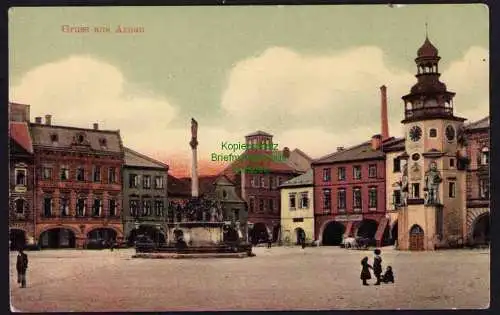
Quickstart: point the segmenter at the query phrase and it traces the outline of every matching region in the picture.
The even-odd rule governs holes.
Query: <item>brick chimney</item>
[[[35,123],[38,124],[42,124],[42,117],[35,117]]]
[[[382,140],[382,136],[379,134],[375,134],[377,135],[373,135],[371,141],[371,145],[373,150],[379,150],[381,146]]]
[[[382,141],[388,139],[389,137],[388,117],[387,108],[387,89],[385,85],[380,86],[381,96],[381,137]]]
[[[343,146],[339,146],[338,148],[337,146],[337,152],[343,151],[344,149],[344,147]]]
[[[93,123],[93,128],[94,130],[98,130],[99,128],[99,127],[98,123]]]
[[[51,125],[51,115],[47,114],[46,116],[45,114],[45,124],[47,125]]]

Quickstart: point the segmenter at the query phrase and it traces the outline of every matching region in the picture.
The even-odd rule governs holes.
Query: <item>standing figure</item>
[[[17,257],[16,267],[18,275],[18,284],[20,284],[22,288],[26,288],[26,273],[28,266],[28,258],[26,254],[24,252],[22,248],[21,248]]]
[[[361,281],[362,279],[362,284],[366,286],[367,284],[368,286],[367,280],[371,279],[371,274],[369,269],[373,269],[371,265],[368,264],[368,257],[364,257],[361,261],[362,269],[360,277]]]
[[[437,169],[437,166],[436,162],[432,162],[428,170],[425,175],[425,188],[428,193],[427,204],[435,204],[439,202],[439,186],[442,181],[441,175]]]
[[[375,276],[377,280],[378,281],[374,284],[376,285],[380,285],[382,270],[382,259],[380,256],[381,252],[380,249],[376,249],[374,250],[375,258],[374,256],[373,271]]]
[[[403,167],[403,174],[401,180],[401,204],[402,206],[406,206],[407,205],[408,189],[409,184],[408,183],[408,171],[407,164],[404,164]]]
[[[268,248],[271,248],[272,246],[272,236],[270,233],[268,236],[267,242],[268,244]]]

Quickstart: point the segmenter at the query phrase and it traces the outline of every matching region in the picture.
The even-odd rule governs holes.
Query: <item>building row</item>
[[[402,123],[404,138],[390,137],[388,125],[386,86],[380,88],[381,132],[354,146],[337,148],[334,152],[314,160],[299,149],[274,150],[273,135],[263,131],[257,131],[245,137],[246,151],[216,176],[189,178],[176,178],[168,174],[169,166],[123,145],[119,130],[101,130],[97,123],[88,129],[53,125],[51,115],[30,122],[29,105],[10,103],[10,231],[13,244],[27,242],[45,247],[84,247],[95,242],[113,239],[119,242],[133,242],[137,234],[147,234],[160,243],[169,238],[169,231],[176,223],[186,220],[185,205],[189,203],[196,185],[196,195],[222,204],[224,221],[240,223],[247,238],[254,242],[266,240],[295,243],[300,235],[324,245],[338,245],[344,237],[361,237],[375,241],[378,246],[394,242],[402,249],[432,249],[468,243],[489,242],[489,117],[470,123],[454,114],[453,94],[440,79],[438,49],[427,39],[417,52],[417,81],[408,94],[402,97],[404,106]],[[267,170],[256,174],[252,169]],[[286,157],[277,160],[276,155]]]

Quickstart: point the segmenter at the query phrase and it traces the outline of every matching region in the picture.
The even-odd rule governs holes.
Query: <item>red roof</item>
[[[33,149],[32,140],[28,125],[26,122],[18,122],[10,121],[9,124],[9,136],[28,152],[33,154]]]

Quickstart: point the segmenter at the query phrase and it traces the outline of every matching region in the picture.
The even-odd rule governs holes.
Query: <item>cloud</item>
[[[471,47],[464,55],[462,59],[452,62],[448,68],[443,71],[441,80],[447,85],[448,89],[456,93],[454,100],[454,106],[456,114],[472,121],[478,120],[489,114],[489,92],[490,88],[489,79],[489,51],[480,47]]]
[[[120,130],[126,144],[130,144],[141,149],[154,146],[159,147],[166,141],[162,132],[176,116],[177,109],[166,99],[145,91],[128,92],[132,87],[118,68],[91,56],[72,56],[65,59],[39,66],[26,73],[19,83],[10,89],[10,101],[31,104],[31,112],[33,116],[53,115],[53,124],[67,125],[81,127],[91,127],[93,122],[98,122],[101,129]]]
[[[391,135],[401,136],[403,109],[401,96],[407,94],[416,80],[413,73],[391,67],[385,62],[383,49],[369,46],[353,48],[336,53],[320,55],[302,54],[284,47],[271,47],[259,55],[235,63],[228,73],[226,87],[222,93],[221,105],[224,115],[216,125],[199,120],[199,147],[200,173],[210,174],[225,166],[222,162],[210,162],[211,153],[224,153],[220,145],[223,141],[244,142],[244,135],[257,130],[263,130],[275,135],[274,140],[280,147],[299,148],[314,158],[333,152],[339,146],[351,146],[370,139],[373,134],[380,132],[380,85],[388,86],[388,104]],[[185,127],[172,127],[179,115],[179,108],[165,97],[138,89],[115,66],[91,56],[72,56],[65,59],[42,65],[27,72],[17,85],[10,88],[10,100],[30,104],[33,117],[51,113],[55,124],[88,127],[98,121],[102,129],[120,129],[125,145],[170,164],[172,173],[178,175],[189,175],[191,152],[188,144],[190,139],[190,121],[186,120]],[[460,60],[452,61],[447,68],[441,69],[442,79],[451,91],[456,92],[455,107],[456,113],[474,121],[489,113],[488,50],[472,46]]]
[[[383,49],[369,46],[349,49],[341,52],[324,55],[304,55],[284,47],[271,47],[258,56],[252,57],[235,64],[228,76],[227,87],[222,96],[222,106],[226,113],[241,125],[272,131],[291,147],[298,147],[314,156],[334,151],[337,146],[345,146],[370,139],[373,134],[380,133],[380,85],[388,86],[388,109],[390,133],[395,136],[402,136],[403,103],[401,97],[409,92],[411,87],[417,82],[414,73],[391,67],[385,62]],[[446,83],[450,90],[457,92],[455,103],[455,112],[471,119],[478,119],[488,114],[488,51],[478,47],[471,47],[460,60],[455,61],[442,71],[442,81]]]

